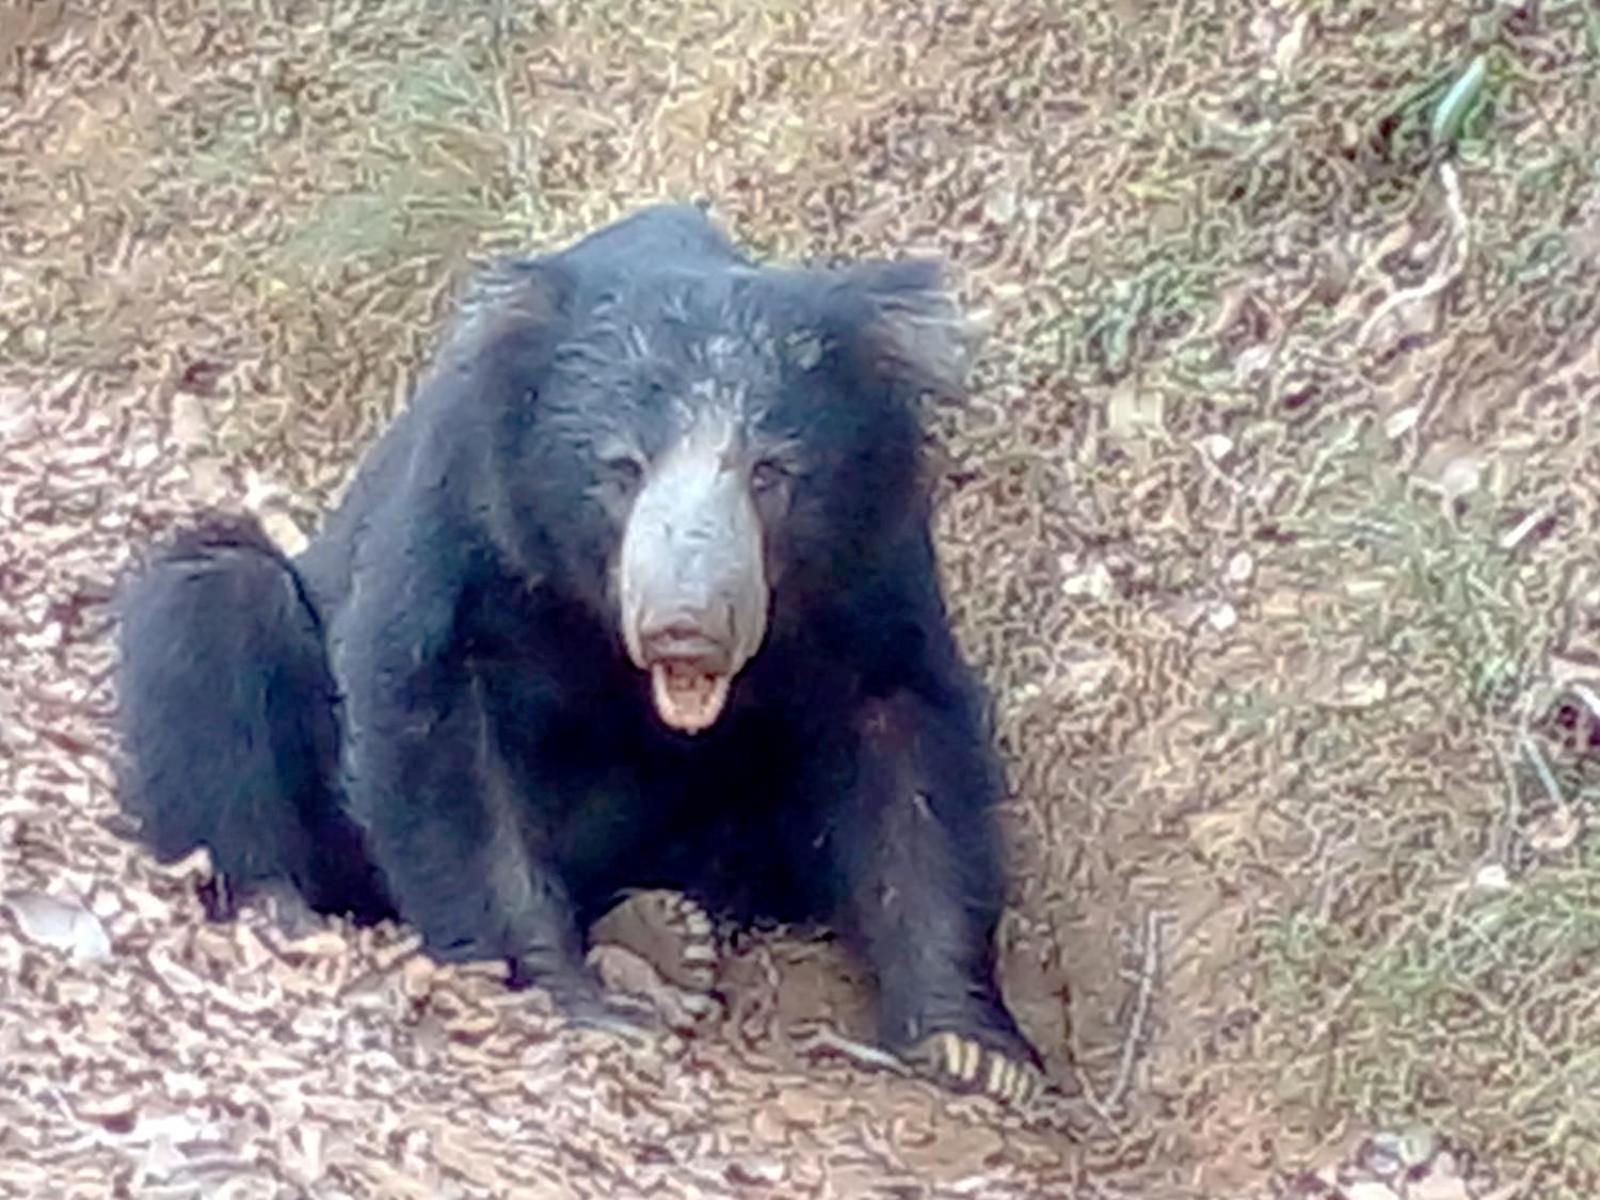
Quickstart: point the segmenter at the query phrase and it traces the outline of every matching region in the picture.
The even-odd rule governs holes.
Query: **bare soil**
[[[1320,2],[1066,5],[1036,0],[570,0],[534,5],[412,0],[104,3],[11,5],[0,13],[0,1071],[0,1193],[22,1196],[1322,1197],[1475,1200],[1600,1195],[1600,854],[1591,835],[1600,709],[1600,164],[1600,22],[1591,5]],[[464,270],[490,253],[552,246],[650,199],[697,197],[758,251],[792,258],[937,252],[992,331],[971,405],[935,418],[943,455],[939,533],[959,633],[990,686],[1012,788],[1006,821],[1016,886],[1003,944],[1006,985],[1060,1092],[1025,1115],[945,1095],[861,1051],[864,988],[829,945],[756,937],[726,965],[727,1012],[690,1034],[642,1050],[560,1030],[536,995],[505,993],[493,971],[429,967],[399,932],[323,928],[291,941],[264,912],[208,927],[192,894],[201,863],[159,871],[113,831],[109,589],[140,546],[201,502],[253,508],[290,545],[310,532],[371,435],[405,398]],[[649,981],[645,945],[612,966]]]

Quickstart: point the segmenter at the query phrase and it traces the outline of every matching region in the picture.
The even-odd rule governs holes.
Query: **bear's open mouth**
[[[729,694],[731,677],[725,673],[711,672],[696,662],[669,659],[656,661],[650,668],[653,699],[658,715],[670,727],[686,733],[698,733],[710,727],[721,715]]]

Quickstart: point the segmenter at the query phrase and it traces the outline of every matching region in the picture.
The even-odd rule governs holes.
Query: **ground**
[[[1600,841],[1587,832],[1600,778],[1588,731],[1600,691],[1600,19],[1592,5],[1329,1],[1075,5],[1036,0],[553,0],[549,3],[103,3],[0,10],[0,894],[0,1177],[9,1195],[1327,1197],[1302,1173],[1343,1168],[1350,1200],[1600,1194]],[[991,330],[972,405],[941,414],[941,549],[962,640],[991,687],[1013,793],[1006,814],[1016,902],[1004,929],[1006,989],[1066,1096],[1025,1118],[946,1096],[851,1052],[860,994],[828,948],[765,936],[738,951],[725,1020],[647,1052],[561,1034],[536,997],[505,994],[489,972],[428,969],[393,930],[322,929],[291,943],[260,913],[237,926],[205,927],[190,893],[198,866],[158,872],[111,830],[107,590],[134,547],[202,500],[250,505],[289,541],[311,529],[368,438],[410,388],[461,272],[490,252],[558,243],[649,199],[705,197],[742,240],[778,256],[939,252]]]

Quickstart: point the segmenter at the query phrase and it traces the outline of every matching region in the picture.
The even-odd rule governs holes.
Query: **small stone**
[[[109,957],[112,948],[104,927],[96,916],[76,903],[39,893],[21,892],[5,897],[4,903],[13,912],[25,936],[37,942],[68,951],[75,961],[92,961]]]
[[[1062,590],[1066,596],[1074,598],[1089,598],[1100,601],[1108,600],[1115,592],[1115,584],[1109,571],[1104,564],[1096,562],[1083,570],[1069,576],[1063,581]]]
[[[1437,1151],[1437,1139],[1430,1130],[1421,1126],[1400,1131],[1376,1133],[1363,1147],[1361,1158],[1364,1168],[1381,1177],[1388,1178],[1410,1170],[1429,1161]]]

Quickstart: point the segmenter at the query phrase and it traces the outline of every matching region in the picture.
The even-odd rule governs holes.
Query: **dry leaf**
[[[1273,54],[1274,66],[1279,75],[1286,80],[1291,77],[1295,63],[1299,58],[1304,47],[1311,15],[1307,10],[1296,14],[1288,30],[1277,43]]]
[[[1141,392],[1137,384],[1130,381],[1118,386],[1106,401],[1106,431],[1113,439],[1128,440],[1162,435],[1165,431],[1165,407],[1163,397],[1159,392],[1149,391]]]
[[[1389,696],[1387,680],[1373,670],[1358,668],[1343,673],[1332,686],[1321,689],[1316,698],[1318,703],[1330,708],[1351,710],[1367,708],[1382,702]]]
[[[1416,469],[1417,480],[1447,500],[1454,500],[1478,490],[1488,463],[1487,456],[1477,448],[1458,439],[1448,439],[1431,447],[1423,456]]]
[[[1208,610],[1206,616],[1207,623],[1218,632],[1226,632],[1234,627],[1238,621],[1238,614],[1234,607],[1225,602],[1211,606]]]
[[[1397,410],[1389,415],[1384,422],[1385,435],[1392,439],[1399,438],[1416,426],[1422,411],[1420,406],[1410,405]]]
[[[1531,823],[1525,834],[1526,840],[1534,850],[1547,856],[1556,855],[1570,848],[1577,840],[1583,829],[1583,821],[1580,813],[1569,805],[1561,804]]]
[[[1496,863],[1483,866],[1476,873],[1474,877],[1474,885],[1483,890],[1504,890],[1511,887],[1511,881],[1508,872],[1503,865]]]
[[[1472,1200],[1463,1179],[1456,1175],[1440,1173],[1432,1173],[1409,1183],[1407,1189],[1406,1200]]]

